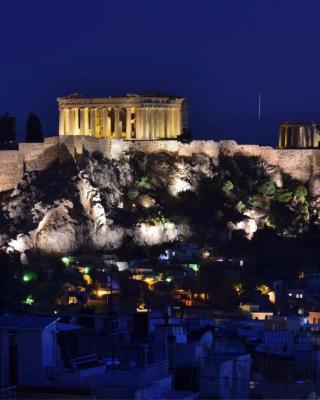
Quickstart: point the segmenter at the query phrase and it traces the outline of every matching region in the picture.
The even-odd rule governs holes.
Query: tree
[[[27,120],[26,125],[26,141],[29,142],[43,142],[43,135],[42,126],[39,118],[36,114],[32,113],[30,113]]]
[[[16,118],[12,116],[10,116],[8,112],[1,116],[0,119],[0,143],[5,143],[14,142],[16,139]]]

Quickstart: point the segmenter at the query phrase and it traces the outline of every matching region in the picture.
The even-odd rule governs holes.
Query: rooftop
[[[58,317],[50,316],[44,316],[14,315],[5,315],[0,318],[0,329],[19,329],[23,330],[27,329],[36,330],[41,330],[46,328],[52,324],[58,321],[59,319]]]

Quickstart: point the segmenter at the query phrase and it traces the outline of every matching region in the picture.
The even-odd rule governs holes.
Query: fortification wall
[[[164,151],[187,157],[191,156],[196,153],[203,153],[215,159],[218,164],[220,154],[230,156],[238,155],[249,156],[260,156],[269,164],[277,166],[285,173],[290,175],[294,178],[306,182],[311,178],[320,176],[320,149],[275,149],[271,147],[255,145],[240,145],[233,141],[223,141],[217,142],[210,140],[206,141],[196,140],[189,143],[182,143],[176,140],[138,141],[115,140],[104,138],[98,139],[91,136],[58,136],[46,138],[44,143],[19,143],[19,150],[6,150],[0,151],[0,191],[13,189],[21,179],[25,171],[43,171],[58,161],[62,163],[76,157],[80,157],[86,152],[100,152],[109,158],[118,159],[126,151],[130,149],[151,153]]]
[[[24,173],[23,158],[22,154],[20,154],[18,150],[0,150],[0,191],[4,191],[8,190],[13,189],[16,185],[21,179]]]
[[[24,165],[25,171],[41,171],[47,169],[57,161],[59,156],[59,136],[51,137],[45,139],[43,143],[19,143],[19,152],[22,156],[24,161]]]
[[[99,139],[89,136],[82,136],[60,136],[59,156],[60,162],[65,162],[72,158],[80,156],[86,151],[90,153],[96,152],[100,152],[107,157],[111,158],[111,142],[114,141],[106,138],[99,138]]]

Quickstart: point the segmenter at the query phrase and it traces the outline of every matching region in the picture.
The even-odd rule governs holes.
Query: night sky
[[[26,115],[30,112],[36,112],[40,117],[47,135],[57,134],[58,118],[56,97],[78,92],[89,97],[116,96],[130,92],[143,93],[155,92],[187,97],[189,102],[189,126],[195,138],[234,139],[241,143],[257,143],[276,144],[278,123],[283,120],[320,120],[320,53],[319,49],[320,27],[320,0],[95,0],[50,0],[2,0],[0,6],[1,13],[0,32],[1,49],[0,70],[0,114],[8,111],[17,116],[19,137],[24,137]],[[262,92],[262,118],[258,120],[258,92]]]

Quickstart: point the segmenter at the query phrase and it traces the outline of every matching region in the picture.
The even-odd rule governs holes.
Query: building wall
[[[260,156],[270,165],[278,166],[283,172],[303,182],[307,182],[312,177],[320,177],[320,149],[276,149],[268,146],[248,145],[239,145],[233,140],[216,142],[212,140],[195,140],[188,143],[182,143],[176,140],[143,140],[135,141],[117,140],[79,135],[75,136],[58,136],[46,138],[44,143],[19,143],[19,150],[0,150],[0,192],[13,189],[21,179],[24,172],[45,170],[56,162],[66,162],[72,158],[79,157],[86,151],[90,153],[97,151],[103,153],[106,157],[116,159],[122,156],[124,151],[142,151],[150,153],[163,151],[173,153],[182,156],[189,157],[196,153],[206,154],[214,159],[218,165],[220,155],[233,156],[237,155],[250,156]]]
[[[42,331],[18,331],[16,335],[16,340],[18,359],[18,384],[29,384],[31,385],[38,384],[42,381],[43,377],[42,350]]]

